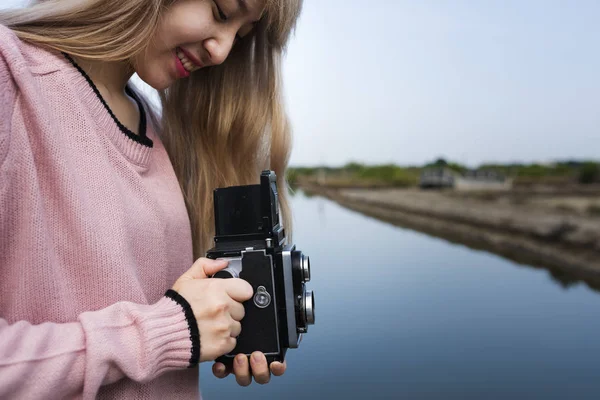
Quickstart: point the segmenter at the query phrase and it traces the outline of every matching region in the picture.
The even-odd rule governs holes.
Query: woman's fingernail
[[[259,355],[257,354],[252,354],[251,357],[254,362],[259,362],[260,360]]]
[[[244,361],[244,358],[242,357],[238,357],[236,360],[236,361],[238,365],[242,365]]]

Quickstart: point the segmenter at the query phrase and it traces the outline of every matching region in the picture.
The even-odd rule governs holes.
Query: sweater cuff
[[[138,317],[144,337],[143,341],[145,345],[142,350],[148,360],[154,360],[152,370],[146,379],[152,379],[169,371],[192,367],[190,356],[194,341],[190,336],[188,320],[179,303],[164,295],[157,303],[150,305],[148,311]]]
[[[170,289],[165,293],[165,297],[167,297],[179,304],[183,310],[187,321],[190,338],[192,345],[190,358],[188,368],[192,368],[198,365],[200,354],[200,337],[196,319],[194,315],[191,307],[187,300],[174,290]]]

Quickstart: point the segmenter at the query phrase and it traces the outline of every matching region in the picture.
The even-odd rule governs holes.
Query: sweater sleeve
[[[0,53],[0,167],[1,167],[7,155],[10,142],[10,129],[12,117],[17,91],[16,86],[10,73],[2,53]]]
[[[140,382],[150,381],[166,371],[191,367],[192,340],[185,311],[177,301],[165,296],[153,305],[142,305],[125,302],[117,303],[102,310],[82,313],[76,322],[59,324],[49,323],[35,325],[22,321],[10,324],[0,318],[0,398],[43,398],[52,393],[52,398],[62,398],[80,394],[85,398],[94,398],[100,387],[115,382],[124,377]]]

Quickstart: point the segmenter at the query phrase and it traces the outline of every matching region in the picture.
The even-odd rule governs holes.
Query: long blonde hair
[[[159,92],[162,105],[162,118],[161,137],[169,154],[185,198],[191,223],[195,258],[202,256],[212,244],[214,234],[213,189],[220,187],[258,183],[261,170],[270,169],[276,171],[281,212],[289,240],[291,232],[291,216],[285,175],[291,148],[291,131],[283,102],[281,68],[282,56],[301,9],[302,0],[266,0],[264,16],[249,35],[238,42],[223,65],[201,69],[185,80],[180,80],[167,89]],[[129,60],[144,50],[157,28],[161,13],[176,0],[40,0],[27,8],[0,12],[0,23],[9,27],[23,40],[83,58],[108,62]]]

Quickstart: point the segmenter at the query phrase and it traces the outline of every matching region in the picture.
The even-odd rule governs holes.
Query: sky
[[[290,162],[292,166],[342,165],[351,161],[373,164],[392,163],[403,165],[422,164],[440,157],[473,166],[489,162],[548,162],[567,159],[600,159],[600,23],[600,0],[488,0],[484,1],[462,0],[304,0],[304,7],[294,35],[288,47],[284,64],[285,98],[294,133],[293,151]],[[0,0],[2,6],[24,5],[24,0]]]

